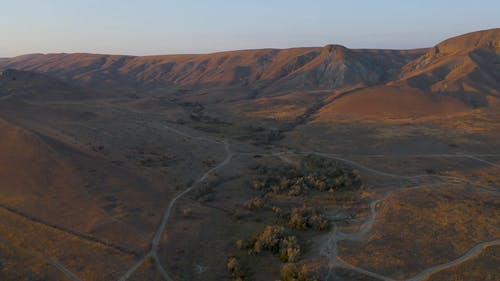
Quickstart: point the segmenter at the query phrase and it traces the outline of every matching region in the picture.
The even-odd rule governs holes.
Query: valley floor
[[[303,280],[498,280],[497,259],[500,242],[500,184],[499,115],[492,111],[472,111],[457,118],[387,120],[325,121],[310,113],[307,120],[286,128],[286,123],[253,116],[239,119],[231,111],[235,103],[213,103],[200,108],[189,94],[168,100],[158,97],[40,102],[3,100],[0,104],[0,144],[2,185],[0,189],[0,276],[2,280],[155,280],[290,280],[301,272]],[[277,192],[256,189],[251,185],[278,170],[286,180],[286,170],[304,170],[308,162],[313,163],[311,175],[325,163],[348,174],[343,180],[350,182],[360,177],[362,184],[354,189],[308,190]],[[296,257],[287,252],[285,256],[254,244],[272,224],[281,226],[280,246],[296,238],[299,251]],[[291,223],[293,212],[304,212],[325,220],[325,227],[298,226]],[[228,261],[238,261],[228,268]]]

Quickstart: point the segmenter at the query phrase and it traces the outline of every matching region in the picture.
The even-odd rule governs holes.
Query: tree
[[[229,272],[233,274],[240,271],[240,266],[238,260],[234,257],[230,257],[228,260],[227,264],[227,268]]]
[[[306,224],[300,210],[297,208],[293,208],[292,211],[288,224],[289,227],[295,229],[304,229],[306,228]]]
[[[264,205],[264,201],[259,197],[255,197],[250,199],[244,203],[244,207],[249,210],[254,210],[262,208]]]
[[[287,263],[282,266],[281,271],[281,280],[279,281],[317,281],[316,277],[311,276],[311,274],[306,266],[304,264],[299,270],[296,263]]]
[[[297,273],[297,268],[296,264],[292,263],[287,263],[283,265],[281,269],[281,281],[297,281],[298,274]]]
[[[299,260],[300,252],[300,247],[298,243],[298,239],[294,236],[289,236],[287,237],[281,241],[280,248],[280,258],[282,262],[296,262]]]

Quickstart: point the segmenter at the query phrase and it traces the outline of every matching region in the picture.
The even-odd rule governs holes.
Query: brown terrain
[[[199,55],[129,56],[86,54],[33,54],[0,60],[0,280],[300,280],[353,280],[418,281],[499,280],[500,213],[500,28],[453,37],[431,48],[408,50],[350,49],[339,45],[311,48],[245,50]]]

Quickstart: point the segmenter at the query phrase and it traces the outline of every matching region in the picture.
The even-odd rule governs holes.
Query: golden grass
[[[362,244],[345,243],[341,248],[341,254],[342,258],[355,265],[397,278],[409,277],[428,267],[456,259],[478,243],[494,239],[500,236],[500,209],[498,209],[498,198],[487,192],[472,190],[464,187],[443,184],[406,190],[395,194],[379,205],[376,223],[372,233],[367,242]]]
[[[44,256],[54,258],[58,260],[65,266],[74,272],[84,280],[109,280],[115,277],[122,272],[127,265],[133,261],[133,257],[103,246],[57,230],[38,223],[34,223],[0,208],[0,238],[6,241],[15,247],[32,254],[36,256]],[[44,264],[48,261],[39,259],[38,262]]]

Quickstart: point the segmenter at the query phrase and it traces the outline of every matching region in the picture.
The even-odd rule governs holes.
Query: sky
[[[9,57],[30,53],[69,53],[76,52],[141,55],[184,53],[204,53],[227,50],[263,48],[283,48],[305,46],[323,46],[329,44],[340,44],[352,48],[374,48],[405,49],[431,46],[449,37],[473,31],[500,27],[500,0],[492,0],[334,0],[116,0],[0,0],[0,57]]]

